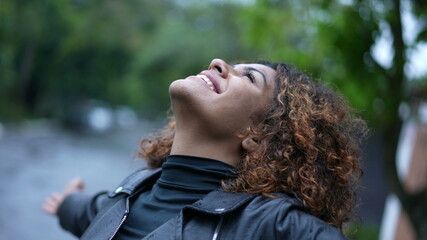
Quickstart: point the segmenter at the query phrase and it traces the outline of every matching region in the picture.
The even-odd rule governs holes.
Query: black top
[[[220,187],[221,180],[228,178],[233,177],[232,171],[233,167],[223,162],[211,159],[198,157],[179,155],[170,155],[162,167],[162,172],[160,177],[151,189],[140,194],[131,205],[129,216],[114,239],[121,240],[141,239],[148,234],[170,219],[178,215],[181,209],[186,205],[190,205],[201,198],[208,193]]]

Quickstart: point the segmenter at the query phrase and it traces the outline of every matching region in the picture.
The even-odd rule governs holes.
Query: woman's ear
[[[254,150],[257,144],[256,143],[252,138],[246,137],[248,138],[243,139],[242,144],[243,149],[249,152]]]

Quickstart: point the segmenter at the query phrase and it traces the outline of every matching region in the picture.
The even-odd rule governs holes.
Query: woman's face
[[[260,64],[245,64],[229,65],[221,59],[214,59],[211,63],[208,69],[195,76],[190,76],[184,79],[177,80],[172,83],[169,89],[170,93],[173,111],[178,125],[181,118],[186,124],[217,135],[232,134],[234,135],[245,129],[252,124],[258,122],[273,100],[274,96],[276,71],[270,67]]]

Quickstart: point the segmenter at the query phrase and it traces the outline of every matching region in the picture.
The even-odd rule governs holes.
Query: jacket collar
[[[214,214],[223,214],[234,210],[256,197],[258,194],[240,193],[233,193],[225,192],[222,188],[209,193],[203,198],[191,205],[184,207],[184,209],[191,209],[202,212]],[[129,176],[124,180],[121,183],[114,191],[109,194],[109,197],[114,197],[119,194],[133,195],[134,194],[143,188],[154,184],[161,174],[161,168],[156,169],[146,169],[137,171]]]
[[[188,206],[184,207],[184,211],[188,209],[196,210],[197,211],[211,214],[220,215],[228,213],[233,211],[237,209],[243,205],[251,201],[255,198],[260,196],[262,194],[253,194],[241,192],[234,193],[226,192],[222,189],[219,189],[211,192],[201,199],[193,204]],[[271,195],[281,199],[285,199],[294,205],[306,210],[301,201],[295,193],[291,191],[283,191],[279,193],[272,193]]]
[[[233,211],[258,196],[260,195],[241,192],[234,193],[226,192],[222,189],[217,189],[207,194],[206,196],[192,204],[183,208],[184,211],[190,209],[201,212],[220,215]],[[156,169],[146,169],[137,171],[129,176],[112,192],[108,195],[111,197],[124,193],[128,195],[132,195],[138,192],[144,188],[153,185],[161,175],[161,168]],[[286,197],[293,200],[297,205],[302,205],[296,194],[290,191],[285,191],[282,193],[274,194],[280,197]]]
[[[236,193],[232,193],[226,192],[221,189],[213,191],[208,194],[200,200],[191,205],[184,207],[184,209],[191,209],[202,212],[207,213],[218,215],[224,214],[233,211],[248,202],[255,198],[259,194],[252,194],[240,192]]]
[[[132,195],[136,193],[138,191],[136,190],[141,190],[141,187],[144,187],[153,185],[155,181],[159,178],[161,173],[161,169],[159,168],[157,169],[147,169],[139,170],[135,172],[122,181],[118,187],[112,192],[109,195],[109,197],[114,197],[119,194],[124,193],[128,195]]]

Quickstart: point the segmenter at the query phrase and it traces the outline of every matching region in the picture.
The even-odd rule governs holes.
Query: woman
[[[341,232],[344,223],[349,222],[356,199],[354,187],[361,174],[359,162],[360,139],[366,129],[363,121],[355,116],[342,98],[322,85],[313,82],[305,75],[283,63],[271,64],[265,63],[229,65],[221,59],[214,59],[207,70],[198,75],[175,81],[169,87],[174,118],[156,138],[142,140],[140,155],[147,160],[149,170],[138,171],[127,178],[115,191],[88,197],[80,193],[83,183],[80,179],[72,180],[62,194],[54,194],[43,204],[46,212],[59,216],[62,227],[85,239],[345,239]]]

